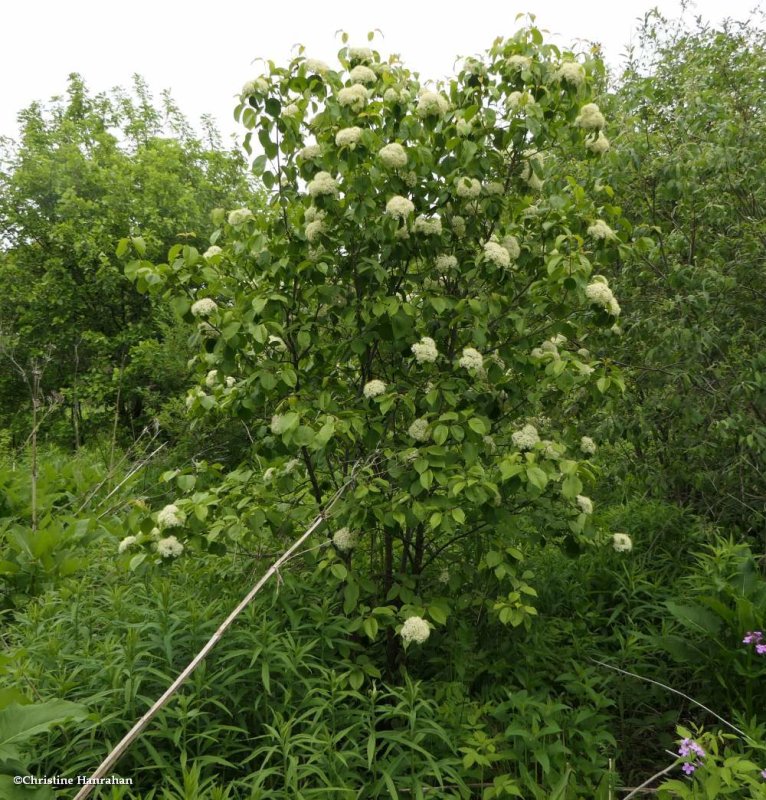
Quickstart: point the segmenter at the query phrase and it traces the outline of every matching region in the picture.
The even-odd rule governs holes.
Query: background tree
[[[612,420],[615,433],[628,446],[619,481],[639,477],[651,491],[742,531],[763,534],[766,511],[763,462],[766,455],[766,359],[764,343],[764,287],[766,283],[766,243],[764,221],[766,205],[763,76],[766,66],[766,33],[756,24],[726,22],[721,29],[672,23],[650,13],[613,101],[621,133],[607,162],[609,179],[626,201],[625,214],[637,222],[641,245],[620,273],[616,285],[628,311],[623,337],[613,344],[615,357],[631,369],[629,405]]]
[[[143,239],[147,254],[160,255],[175,241],[203,242],[212,228],[210,209],[252,195],[240,155],[225,150],[209,120],[205,128],[206,142],[197,139],[167,93],[157,107],[142,80],[136,76],[131,95],[120,90],[91,97],[81,77],[72,74],[65,98],[56,98],[48,108],[35,103],[20,114],[21,132],[19,143],[3,140],[0,185],[0,277],[5,288],[0,303],[0,333],[20,364],[49,352],[51,359],[42,389],[46,395],[54,391],[64,396],[72,428],[67,437],[77,445],[94,426],[110,424],[119,392],[120,421],[140,429],[149,412],[158,413],[157,395],[165,400],[182,389],[184,371],[170,370],[158,386],[156,375],[131,369],[134,349],[142,344],[142,355],[155,343],[171,341],[172,317],[133,290],[115,254],[116,241],[127,234]],[[15,372],[5,369],[0,384],[0,418],[25,438],[28,410]],[[179,365],[184,362],[183,349],[174,356]],[[148,410],[147,398],[156,403]]]

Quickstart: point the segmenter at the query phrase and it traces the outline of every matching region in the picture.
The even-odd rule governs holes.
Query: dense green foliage
[[[29,435],[29,406],[34,394],[39,404],[59,406],[45,424],[57,426],[59,438],[78,445],[111,420],[117,403],[122,423],[136,435],[168,399],[184,390],[186,384],[185,345],[173,335],[173,317],[141,296],[127,280],[115,252],[116,242],[124,235],[142,236],[148,252],[158,258],[179,237],[191,242],[204,241],[211,230],[210,209],[236,204],[248,191],[242,157],[224,150],[212,126],[206,143],[197,139],[168,96],[159,109],[138,77],[132,93],[90,96],[80,76],[72,75],[66,96],[45,107],[35,103],[20,114],[21,136],[18,142],[5,141],[0,156],[0,280],[5,288],[0,303],[0,342],[3,364],[0,380],[0,418],[17,445]],[[32,392],[35,372],[41,373],[38,387]]]
[[[298,56],[246,85],[237,109],[259,188],[250,187],[242,158],[224,151],[212,132],[202,145],[168,99],[160,113],[139,82],[133,95],[90,96],[76,76],[65,101],[26,110],[21,143],[7,146],[2,176],[0,272],[10,284],[1,306],[3,371],[0,380],[0,615],[0,796],[52,800],[51,788],[14,786],[12,775],[89,774],[186,665],[269,564],[323,511],[320,531],[283,567],[113,770],[135,783],[98,792],[111,800],[402,798],[612,800],[643,784],[661,798],[766,798],[766,569],[762,470],[766,442],[761,313],[764,278],[764,31],[745,25],[693,28],[650,14],[621,77],[610,84],[598,55],[560,52],[530,26],[466,62],[451,81],[434,88],[373,49],[343,46],[333,67]]]

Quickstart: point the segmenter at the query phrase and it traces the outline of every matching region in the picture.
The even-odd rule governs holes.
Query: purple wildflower
[[[766,654],[766,644],[757,644],[755,650],[756,648],[756,653],[760,655]]]
[[[685,763],[682,767],[682,771],[687,775],[691,775],[696,769],[695,764],[691,763]]]
[[[765,769],[760,772],[762,778],[766,779],[766,769]]]
[[[705,757],[706,754],[703,748],[699,744],[695,742],[691,742],[690,746],[690,750],[700,757]]]
[[[686,738],[681,741],[678,752],[681,757],[686,757],[693,753],[700,757],[705,757],[706,753],[702,747],[692,739]]]
[[[763,633],[760,631],[751,631],[753,632],[748,632],[742,640],[743,644],[757,644],[761,641],[763,637]]]

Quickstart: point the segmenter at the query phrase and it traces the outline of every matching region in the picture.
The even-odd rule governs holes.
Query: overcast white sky
[[[516,29],[515,17],[518,12],[536,13],[538,25],[557,35],[556,43],[570,45],[577,40],[600,41],[611,64],[618,64],[637,22],[653,4],[669,16],[678,15],[678,0],[517,0],[448,0],[441,2],[414,0],[281,0],[225,0],[201,2],[194,0],[130,0],[121,4],[101,0],[20,0],[4,2],[0,15],[4,35],[0,50],[0,135],[16,136],[16,113],[35,99],[44,101],[64,90],[68,73],[80,72],[93,92],[129,84],[132,73],[142,73],[154,93],[169,87],[180,108],[195,123],[203,112],[213,114],[225,135],[237,131],[232,115],[234,95],[245,81],[259,74],[258,57],[285,62],[296,42],[307,45],[307,55],[331,61],[341,44],[335,31],[348,30],[352,44],[365,44],[368,30],[380,29],[385,37],[375,43],[382,53],[399,52],[407,65],[428,78],[440,78],[450,73],[455,57],[483,51],[497,35],[508,35]],[[716,23],[725,15],[744,19],[757,0],[697,0],[693,11]]]

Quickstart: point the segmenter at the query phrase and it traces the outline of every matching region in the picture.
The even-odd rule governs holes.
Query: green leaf
[[[63,700],[51,700],[46,702],[26,705],[11,704],[0,710],[0,762],[8,760],[18,760],[31,739],[40,734],[47,733],[55,726],[68,721],[82,721],[87,716],[87,710],[84,706]]]
[[[530,466],[526,468],[527,481],[539,490],[544,490],[548,482],[548,476],[541,468],[534,466]]]
[[[702,633],[715,637],[721,629],[722,620],[713,612],[700,606],[692,605],[683,605],[675,603],[671,601],[666,601],[665,605],[673,616],[677,620],[687,627]]]

